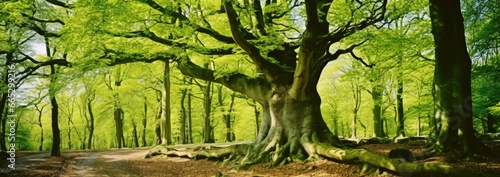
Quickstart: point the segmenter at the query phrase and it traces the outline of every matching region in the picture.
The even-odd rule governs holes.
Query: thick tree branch
[[[372,64],[368,64],[361,58],[356,55],[355,55],[353,51],[348,52],[350,53],[353,58],[359,61],[365,66],[371,68],[375,65]]]
[[[191,27],[196,31],[201,33],[206,34],[219,41],[225,43],[230,44],[234,43],[233,39],[229,36],[225,36],[211,28],[206,28],[199,25],[193,23],[184,15],[174,10],[168,9],[163,7],[153,0],[141,0],[140,2],[148,4],[150,7],[166,15],[177,18],[181,22]]]
[[[51,37],[61,37],[61,35],[59,34],[46,31],[35,24],[23,24],[25,25],[21,25],[27,27],[35,32],[40,35],[46,37],[50,38]]]
[[[306,89],[310,86],[315,85],[316,80],[314,74],[317,70],[321,70],[324,68],[316,68],[311,66],[315,66],[319,59],[328,49],[327,42],[319,39],[319,37],[328,33],[329,24],[327,21],[327,14],[332,1],[330,0],[310,0],[306,2],[306,14],[307,16],[306,29],[301,42],[301,46],[298,55],[298,59],[297,66],[294,73],[292,86],[289,91],[289,95],[296,100],[303,100],[308,98]]]
[[[352,52],[355,48],[365,43],[366,41],[365,39],[363,42],[356,44],[352,45],[348,48],[346,49],[342,49],[338,50],[334,53],[333,54],[327,50],[327,51],[320,59],[321,63],[323,63],[325,64],[329,62],[337,59],[340,55]],[[329,43],[328,48],[330,48],[330,46],[334,43]]]
[[[241,33],[240,28],[241,24],[238,20],[238,17],[231,3],[225,0],[224,5],[229,22],[230,26],[231,33],[235,42],[247,53],[257,67],[265,74],[270,78],[270,82],[273,82],[281,76],[284,72],[281,67],[265,59],[260,53],[259,49],[255,46],[247,41]]]
[[[319,26],[318,12],[317,9],[317,1],[315,0],[306,0],[305,2],[306,14],[307,18],[306,27],[308,29],[313,29]]]
[[[239,73],[235,73],[229,74],[225,76],[219,77],[215,77],[215,71],[205,68],[199,66],[191,62],[187,56],[180,56],[178,62],[178,67],[181,72],[186,75],[196,78],[208,81],[219,83],[234,91],[244,94],[260,103],[264,103],[267,99],[267,96],[269,96],[271,88],[269,83],[265,79],[261,78],[253,78],[243,74]]]
[[[118,37],[132,38],[137,37],[144,37],[156,42],[166,45],[185,49],[194,51],[201,54],[208,55],[220,55],[233,54],[234,52],[232,47],[218,48],[207,48],[202,46],[194,45],[189,44],[159,37],[155,33],[148,30],[144,31],[138,31],[123,33],[115,33],[107,31],[103,31],[106,33]]]
[[[154,9],[160,12],[169,16],[174,17],[180,20],[181,21],[189,21],[189,19],[185,16],[183,14],[179,13],[174,10],[173,10],[166,8],[163,7],[156,2],[157,1],[151,0],[140,0],[139,2],[145,3],[147,4]]]
[[[254,0],[253,3],[253,7],[256,20],[256,26],[259,31],[259,33],[263,35],[267,35],[267,33],[265,27],[263,11],[261,5],[260,0]]]
[[[351,53],[357,47],[365,43],[367,41],[366,40],[362,42],[357,44],[352,45],[349,47],[345,49],[340,49],[332,53],[327,50],[325,54],[316,61],[312,67],[313,68],[324,68],[328,63],[329,62],[338,59],[339,56],[340,58],[340,55]],[[311,80],[316,81],[318,81],[321,75],[322,70],[313,70],[311,74]],[[329,50],[330,47],[333,43],[331,43],[327,45]]]
[[[71,63],[69,62],[65,59],[54,59],[43,62],[37,62],[35,66],[30,66],[25,69],[25,70],[20,72],[19,75],[21,75],[20,79],[19,77],[19,81],[21,81],[25,79],[29,76],[34,75],[34,72],[38,70],[40,68],[46,66],[56,65],[65,66],[71,67]],[[18,61],[13,61],[16,63],[18,63]],[[32,60],[35,61],[37,60]]]

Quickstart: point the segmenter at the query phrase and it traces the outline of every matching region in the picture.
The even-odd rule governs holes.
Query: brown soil
[[[345,164],[327,160],[322,160],[304,163],[298,162],[288,164],[281,167],[270,168],[265,164],[258,164],[253,166],[246,170],[236,170],[231,165],[223,166],[217,162],[206,159],[197,160],[175,157],[165,157],[159,156],[148,159],[143,158],[148,149],[122,149],[120,150],[94,151],[72,151],[64,152],[62,157],[50,157],[46,154],[23,152],[18,153],[20,163],[32,157],[37,157],[44,156],[44,161],[31,161],[21,168],[12,171],[4,170],[0,171],[0,176],[89,176],[140,176],[217,176],[215,175],[240,176],[323,176],[356,177],[361,176],[360,171],[362,164],[356,163]],[[500,174],[500,142],[491,142],[486,144],[493,152],[489,157],[477,157],[471,161],[467,161],[459,157],[458,152],[452,152],[433,157],[419,162],[430,162],[450,165],[470,171],[486,174]],[[416,155],[423,153],[423,147],[397,144],[368,144],[360,147],[377,153],[386,154],[392,149],[399,147],[410,149]],[[398,176],[384,172],[377,176]],[[2,161],[1,165],[6,166]]]

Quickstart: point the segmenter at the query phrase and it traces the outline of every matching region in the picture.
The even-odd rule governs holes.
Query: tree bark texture
[[[432,22],[432,33],[434,37],[436,65],[435,66],[434,86],[435,92],[435,121],[440,124],[434,144],[430,149],[436,152],[441,152],[456,148],[459,143],[462,147],[465,154],[469,155],[480,151],[481,144],[477,139],[474,134],[472,115],[471,80],[471,60],[466,47],[464,32],[464,27],[459,0],[439,1],[441,0],[430,0],[429,6],[430,15]],[[458,136],[458,129],[460,129],[464,135]]]

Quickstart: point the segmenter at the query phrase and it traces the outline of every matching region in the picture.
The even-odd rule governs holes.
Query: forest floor
[[[122,149],[91,151],[78,150],[74,151],[65,151],[61,157],[49,157],[49,152],[28,152],[24,151],[16,152],[16,170],[9,170],[5,161],[0,161],[0,176],[180,176],[184,177],[191,176],[216,176],[216,175],[261,177],[268,176],[323,176],[356,177],[360,176],[361,163],[352,163],[348,164],[325,160],[303,163],[291,163],[280,167],[270,168],[265,164],[258,164],[251,167],[247,170],[236,170],[231,166],[223,166],[216,162],[207,159],[195,160],[185,158],[157,156],[146,160],[144,156],[148,153],[149,149],[141,148],[139,149]],[[500,174],[500,142],[494,141],[485,144],[494,151],[492,155],[488,157],[479,157],[473,161],[468,161],[462,160],[457,152],[452,152],[433,157],[416,163],[427,162],[443,164],[454,166],[465,170],[488,174]],[[367,144],[360,147],[376,153],[386,154],[392,149],[400,147],[409,149],[416,155],[423,153],[425,149],[421,146],[412,146],[404,144]],[[378,176],[398,176],[384,172]]]

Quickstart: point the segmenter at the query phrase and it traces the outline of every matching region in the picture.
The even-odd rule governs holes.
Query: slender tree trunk
[[[496,133],[496,129],[494,127],[495,123],[495,119],[496,120],[494,115],[492,115],[488,110],[486,115],[487,121],[487,125],[486,132],[491,133]]]
[[[191,89],[188,90],[187,101],[187,110],[188,128],[187,132],[188,136],[188,143],[193,143],[192,128],[192,114],[191,95]],[[192,84],[192,78],[190,78],[188,84]]]
[[[133,130],[132,133],[134,145],[134,147],[139,147],[139,139],[137,130],[137,126],[134,120],[132,118],[132,124],[133,128],[132,126]]]
[[[48,88],[49,93],[49,97],[52,108],[51,109],[51,121],[52,135],[52,139],[51,156],[60,156],[60,147],[61,141],[59,125],[59,110],[58,103],[56,99],[56,93],[57,75],[56,77],[57,72],[55,67],[54,65],[50,65],[50,75],[49,90]],[[51,54],[49,46],[49,39],[45,36],[45,41],[46,53],[48,57],[51,57]]]
[[[43,151],[43,143],[44,141],[43,128],[41,123],[39,123],[39,127],[41,128],[40,134],[41,132],[40,137],[41,135],[40,140],[39,151]]]
[[[89,115],[90,119],[89,132],[89,136],[87,144],[87,148],[90,149],[92,148],[92,144],[94,133],[95,128],[94,121],[95,120],[94,115],[92,109],[92,102],[93,101],[89,100],[87,102],[87,108]]]
[[[231,125],[232,123],[232,117],[233,117],[232,113],[234,104],[235,95],[233,92],[231,95],[231,100],[228,112],[224,115],[226,128],[226,142],[231,142],[235,140],[235,135]]]
[[[185,144],[187,143],[186,136],[186,123],[187,111],[185,106],[185,102],[187,94],[187,88],[183,88],[182,90],[181,88],[181,98],[180,105],[181,109],[180,114],[181,112],[180,121],[180,144]],[[186,84],[185,77],[183,79],[183,84]]]
[[[68,129],[68,132],[67,130],[68,136],[68,149],[70,150],[72,149],[72,145],[71,132],[71,127],[70,123],[71,119],[70,121],[71,117],[69,115],[68,118],[67,125]]]
[[[404,118],[403,96],[403,87],[402,74],[400,73],[398,78],[397,85],[396,105],[397,109],[397,126],[396,137],[400,136],[404,137],[406,136],[405,134],[404,127],[405,129],[404,123],[405,119]]]
[[[353,89],[353,97],[355,101],[355,105],[353,109],[353,118],[351,126],[351,131],[352,131],[351,135],[351,139],[357,139],[357,132],[356,125],[358,117],[358,112],[360,108],[361,102],[361,89],[360,89],[358,84],[356,80],[355,82],[357,83],[351,83],[351,85]]]
[[[0,103],[0,113],[1,125],[1,129],[0,136],[1,134],[0,141],[0,151],[7,151],[6,142],[6,140],[7,136],[5,136],[6,132],[6,125],[8,112],[6,108],[6,104],[8,99],[8,92],[4,92],[1,96]],[[4,84],[8,84],[8,79],[9,67],[4,67],[2,75],[2,79]],[[8,52],[6,56],[6,61],[5,66],[9,66],[13,60],[13,52]]]
[[[161,131],[161,125],[162,107],[162,93],[161,90],[158,98],[157,97],[158,104],[156,117],[155,126],[155,138],[154,143],[155,145],[159,145],[162,144]]]
[[[148,112],[147,106],[147,102],[145,99],[144,106],[144,116],[142,120],[142,132],[141,137],[142,145],[143,147],[147,146],[146,140],[146,136],[147,120],[147,110]],[[146,97],[145,98],[146,100]]]
[[[387,119],[383,119],[383,123],[385,128],[385,134],[386,136],[384,137],[388,137],[389,134],[388,125]]]
[[[2,129],[0,133],[1,133],[0,142],[0,151],[7,151],[6,142],[6,137],[8,136],[5,136],[6,131],[7,113],[5,108],[0,111],[1,112],[5,114],[0,115],[3,117],[0,117],[1,121],[1,129]],[[3,99],[5,97],[2,97],[2,101]]]
[[[332,105],[333,113],[333,117],[332,121],[333,133],[334,135],[338,135],[338,117],[339,119],[338,112],[338,108],[336,103],[334,103],[333,107]]]
[[[122,142],[123,132],[123,127],[122,129],[123,124],[122,120],[123,116],[123,112],[122,108],[117,106],[114,111],[115,129],[115,135],[117,148],[122,148],[123,140]]]
[[[161,137],[162,141],[161,143],[165,145],[169,145],[172,144],[171,135],[171,118],[170,97],[170,64],[168,60],[164,62],[164,76],[162,92],[162,102],[161,106],[162,110],[161,117],[161,122],[160,126],[161,130]]]
[[[420,91],[421,87],[419,90],[417,100],[418,98],[418,107],[419,111],[418,109],[417,122],[417,136],[421,136],[421,109],[420,111],[421,107],[421,97],[422,95]]]
[[[203,100],[203,110],[204,108],[203,117],[203,134],[202,132],[203,138],[203,143],[214,143],[215,141],[213,137],[212,136],[211,114],[212,93],[211,91],[212,87],[212,82],[208,81],[207,82],[203,90],[204,99]],[[206,67],[210,66],[207,63],[205,67]]]
[[[253,104],[255,119],[256,126],[255,129],[256,127],[255,137],[257,137],[259,133],[260,126],[259,125],[260,112],[257,106],[257,102],[256,104],[255,100],[253,100]]]
[[[434,37],[435,51],[436,60],[434,81],[435,97],[435,120],[440,123],[434,145],[429,149],[434,152],[442,152],[457,148],[459,143],[462,146],[464,154],[468,156],[477,153],[481,152],[484,147],[482,143],[478,141],[474,134],[472,111],[471,86],[471,60],[467,50],[465,41],[463,20],[459,0],[444,1],[436,0],[430,0],[429,6],[432,25],[432,33]],[[459,128],[463,134],[459,137],[458,134]]]
[[[379,85],[378,85],[374,82],[371,83],[376,85],[372,87],[372,89],[371,94],[374,105],[373,110],[373,116],[374,136],[377,137],[385,137],[385,135],[383,129],[383,125],[381,116],[382,110],[382,105],[381,107],[382,101],[382,91]]]
[[[54,84],[56,84],[56,76],[55,78],[56,71],[54,66],[50,64],[51,76],[49,90],[49,97],[52,108],[51,109],[51,118],[52,138],[52,143],[51,156],[60,156],[60,143],[61,143],[59,126],[58,122],[59,115],[58,104],[56,98],[56,92],[54,89]]]

